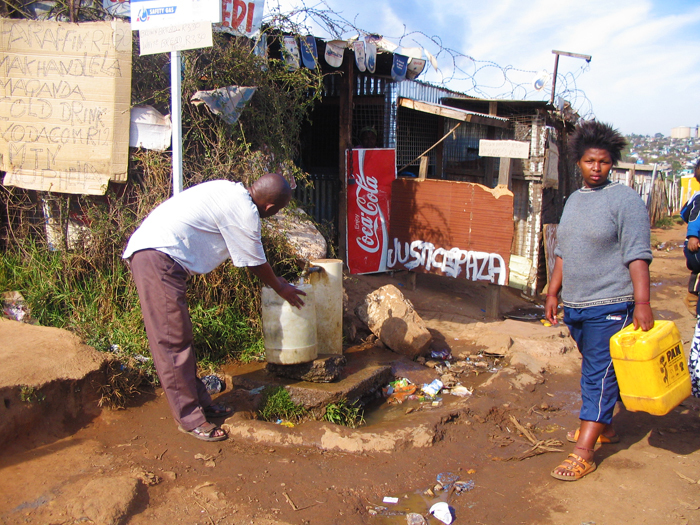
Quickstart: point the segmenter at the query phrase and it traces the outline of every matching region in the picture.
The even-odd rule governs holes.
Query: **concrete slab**
[[[397,377],[406,377],[415,383],[428,383],[438,376],[435,372],[385,348],[369,344],[365,344],[346,349],[344,355],[347,359],[347,363],[339,379],[331,383],[314,383],[277,377],[265,370],[266,363],[252,363],[242,366],[224,367],[224,373],[233,386],[250,390],[261,387],[272,386],[283,386],[287,388],[293,401],[311,410],[325,406],[342,398],[352,401],[359,399],[378,390]]]
[[[37,431],[37,426],[57,428],[76,418],[90,417],[98,412],[99,387],[105,383],[105,356],[87,345],[82,344],[78,337],[67,331],[55,328],[30,325],[6,319],[0,319],[0,419],[0,445],[11,440],[25,432]]]

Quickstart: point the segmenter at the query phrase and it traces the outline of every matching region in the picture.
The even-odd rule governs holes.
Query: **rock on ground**
[[[138,490],[139,480],[129,476],[120,476],[116,477],[99,478],[89,481],[74,500],[68,503],[68,510],[76,520],[88,520],[99,525],[118,525],[125,522],[129,509],[136,498]]]
[[[414,308],[410,301],[406,299],[399,289],[390,283],[368,294],[356,310],[356,314],[385,345],[395,352],[414,358],[424,353],[429,346],[432,338],[425,324]]]

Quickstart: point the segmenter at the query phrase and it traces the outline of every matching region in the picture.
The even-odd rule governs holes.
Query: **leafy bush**
[[[69,329],[100,351],[117,349],[127,356],[150,355],[135,285],[121,256],[129,237],[146,215],[172,193],[170,153],[130,148],[128,183],[110,185],[104,197],[43,193],[0,185],[0,250],[0,291],[21,291],[39,324]],[[303,182],[309,177],[292,164],[297,155],[299,131],[307,113],[321,94],[322,73],[302,68],[290,72],[282,60],[266,60],[253,54],[250,40],[215,33],[213,48],[183,52],[183,167],[185,187],[213,179],[238,180],[248,185],[267,172],[280,171]],[[209,274],[191,278],[188,293],[198,358],[209,367],[230,359],[250,360],[262,355],[259,284],[248,272],[227,262]],[[170,113],[169,55],[165,54],[139,56],[138,32],[134,32],[132,83],[132,106],[151,104],[164,113]],[[258,90],[236,124],[230,125],[204,108],[188,103],[193,91],[230,85],[256,86]],[[283,235],[263,223],[263,240],[269,260],[277,274],[292,280],[302,271]],[[50,210],[58,239],[48,235],[46,210]]]

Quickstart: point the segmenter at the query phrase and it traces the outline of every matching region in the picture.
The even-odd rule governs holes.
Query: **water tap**
[[[307,261],[303,270],[300,276],[303,279],[307,277],[312,273],[317,272],[319,272],[323,270],[323,268],[318,266],[311,266],[309,262]]]

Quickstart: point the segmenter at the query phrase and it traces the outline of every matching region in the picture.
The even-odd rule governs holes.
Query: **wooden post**
[[[340,258],[347,264],[346,230],[347,214],[347,203],[346,150],[352,149],[352,134],[354,79],[354,54],[344,51],[339,99],[339,174],[341,191],[339,196],[338,241]]]
[[[501,157],[500,160],[499,173],[498,184],[507,186],[510,190],[511,176],[511,169],[512,159],[507,157]]]
[[[495,187],[497,181],[495,175],[495,171],[494,167],[495,161],[495,157],[485,157],[484,160],[485,176],[484,183],[490,187]],[[489,101],[489,115],[497,116],[498,102],[496,101]],[[493,140],[496,138],[495,127],[488,125],[486,135],[487,140]]]
[[[410,272],[409,270],[408,280],[407,278],[408,286],[409,290],[414,291],[416,290],[417,282],[417,276],[416,272]]]
[[[419,171],[418,180],[425,180],[427,176],[428,164],[429,159],[427,155],[423,155],[420,159]]]
[[[444,179],[443,170],[443,166],[444,142],[440,142],[440,144],[436,147],[435,152],[435,179]],[[444,133],[445,126],[444,125],[445,120],[444,117],[438,117],[438,127],[439,135],[436,140],[440,139]]]
[[[500,318],[500,294],[501,286],[494,284],[488,284],[487,289],[486,316],[495,319]]]

